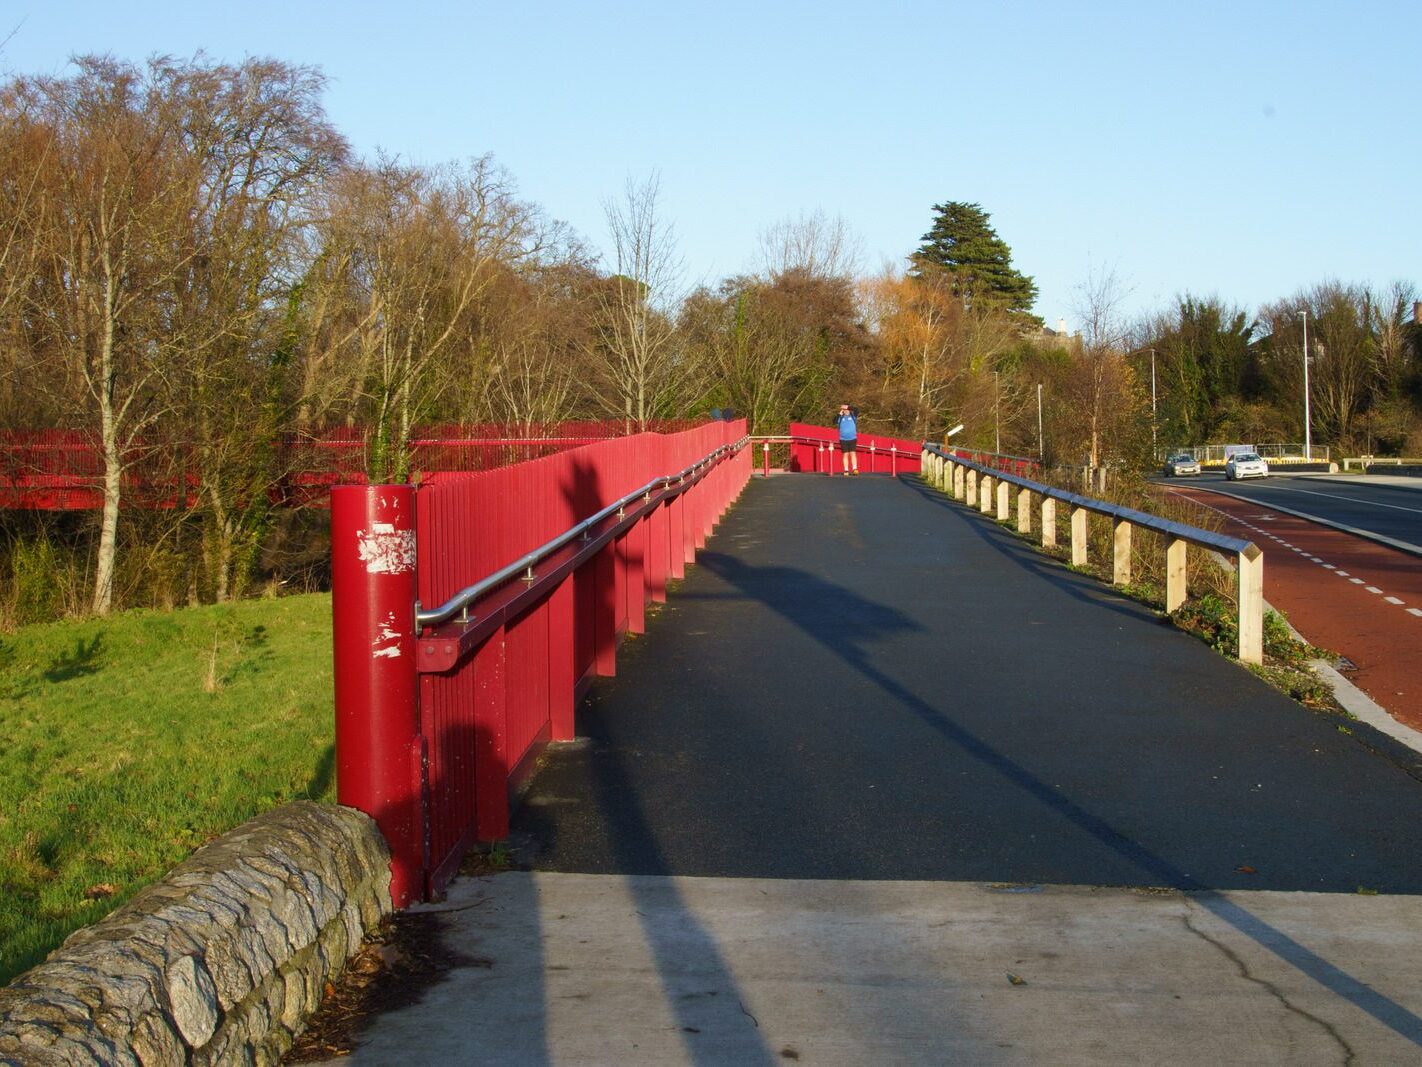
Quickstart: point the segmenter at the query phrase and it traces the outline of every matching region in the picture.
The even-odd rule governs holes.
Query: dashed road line
[[[1169,489],[1173,495],[1181,496],[1200,507],[1216,512],[1230,521],[1262,536],[1270,539],[1340,577],[1347,578],[1351,584],[1365,586],[1367,593],[1382,596],[1385,602],[1397,606],[1403,606],[1407,613],[1416,617],[1422,617],[1422,609],[1405,606],[1405,602],[1395,596],[1385,595],[1380,588],[1365,584],[1365,579],[1354,577],[1334,564],[1325,562],[1319,557],[1311,555],[1305,550],[1286,541],[1281,537],[1257,526],[1245,519],[1208,504],[1203,501]],[[1266,514],[1255,516],[1259,521],[1274,522],[1277,516]]]

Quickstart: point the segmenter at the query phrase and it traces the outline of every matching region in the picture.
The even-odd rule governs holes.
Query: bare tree
[[[654,175],[640,184],[628,179],[622,200],[606,200],[604,209],[612,241],[614,274],[600,287],[596,317],[597,339],[589,354],[606,392],[603,401],[607,409],[640,428],[672,409],[692,368],[686,352],[678,343],[674,313],[681,297],[683,270],[672,228],[659,212],[660,180]]]
[[[196,477],[209,591],[219,602],[240,589],[252,567],[268,515],[270,484],[280,476],[274,444],[288,422],[295,319],[299,305],[300,231],[308,225],[312,192],[345,158],[346,144],[327,121],[319,100],[326,81],[316,70],[251,58],[238,67],[205,62],[175,63],[161,60],[155,72],[174,125],[181,129],[189,165],[185,199],[190,206],[189,254],[175,272],[159,347],[172,416],[168,426]]]
[[[51,164],[52,138],[21,116],[12,93],[0,93],[0,424],[20,415],[19,383],[30,380],[32,374],[30,347],[23,339],[22,312],[46,239],[40,199],[44,192],[43,180]],[[32,405],[25,405],[31,418],[38,414]]]
[[[488,373],[477,377],[483,383],[486,408],[493,420],[518,426],[524,433],[532,433],[536,426],[560,421],[573,416],[579,400],[578,359],[587,342],[579,314],[582,307],[544,277],[513,287],[513,299],[498,310],[497,320],[485,323],[491,355]]]
[[[862,253],[862,242],[850,229],[841,215],[830,218],[821,211],[817,210],[779,221],[762,231],[759,238],[760,250],[765,272],[770,279],[794,271],[816,278],[851,278],[857,273]]]
[[[361,411],[373,430],[367,473],[376,480],[404,480],[409,474],[409,439],[416,422],[432,412],[457,375],[487,372],[487,353],[478,342],[475,318],[481,299],[504,273],[536,262],[549,235],[537,210],[515,197],[510,179],[488,156],[464,166],[426,170],[383,159],[372,167],[346,171],[332,187],[313,271],[321,291],[313,302],[320,319],[309,325],[303,376],[309,388],[306,410],[331,409],[333,374],[349,392],[348,412]]]
[[[1331,280],[1265,308],[1260,314],[1269,331],[1269,375],[1281,405],[1294,411],[1302,435],[1303,401],[1291,402],[1303,395],[1303,312],[1308,316],[1309,408],[1316,437],[1352,445],[1355,419],[1372,393],[1376,378],[1370,302],[1365,289]]]
[[[1412,354],[1409,343],[1414,302],[1418,301],[1418,292],[1413,284],[1402,281],[1394,281],[1380,292],[1365,291],[1365,300],[1370,313],[1371,330],[1375,339],[1376,370],[1379,388],[1386,393],[1397,393],[1402,387]]]
[[[1074,311],[1081,325],[1082,343],[1067,381],[1062,383],[1078,424],[1084,429],[1088,463],[1092,470],[1100,466],[1108,452],[1119,450],[1140,413],[1137,382],[1125,357],[1130,330],[1120,311],[1127,292],[1113,270],[1095,270],[1078,287]]]
[[[146,71],[104,58],[86,57],[75,61],[79,72],[71,78],[18,79],[11,98],[23,121],[49,138],[52,163],[45,175],[42,264],[30,296],[29,316],[40,344],[63,366],[66,379],[79,387],[72,400],[90,417],[103,462],[103,507],[92,602],[94,612],[105,615],[112,607],[119,513],[124,472],[140,434],[158,419],[162,293],[170,289],[174,271],[194,252],[188,241],[188,161],[153,65]]]

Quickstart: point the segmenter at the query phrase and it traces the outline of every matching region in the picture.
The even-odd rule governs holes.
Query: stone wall
[[[369,928],[391,912],[389,852],[372,819],[351,809],[300,801],[271,811],[216,839],[99,923],[74,933],[47,960],[0,991],[0,1063],[44,1067],[51,1064],[260,1064],[277,1062],[319,1000],[325,983],[339,974]]]

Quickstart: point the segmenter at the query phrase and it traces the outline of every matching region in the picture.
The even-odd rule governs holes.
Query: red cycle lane
[[[1206,491],[1173,487],[1167,490],[1222,515],[1232,528],[1225,531],[1254,541],[1265,553],[1265,596],[1310,642],[1346,657],[1358,667],[1349,678],[1397,720],[1415,729],[1422,729],[1422,560],[1403,552],[1258,504]]]

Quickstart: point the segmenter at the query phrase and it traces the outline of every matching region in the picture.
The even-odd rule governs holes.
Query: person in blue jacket
[[[847,403],[842,403],[835,420],[839,433],[839,446],[842,457],[843,469],[846,475],[852,474],[857,476],[859,472],[857,460],[857,424],[858,410]]]

